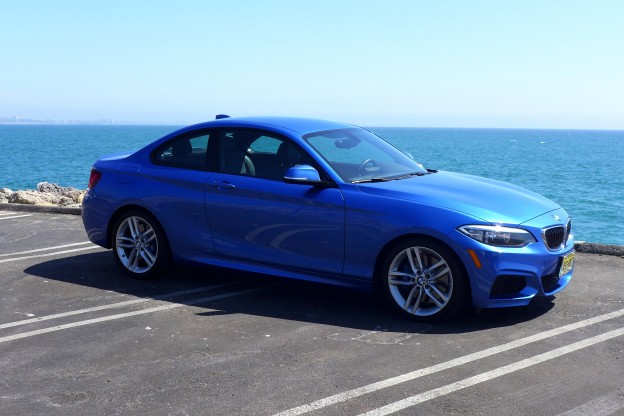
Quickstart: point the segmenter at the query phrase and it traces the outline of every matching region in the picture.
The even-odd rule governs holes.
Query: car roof
[[[193,126],[194,128],[225,127],[251,127],[270,128],[280,130],[286,129],[301,135],[319,131],[350,128],[354,128],[355,126],[350,124],[311,118],[289,117],[230,117],[223,118]]]

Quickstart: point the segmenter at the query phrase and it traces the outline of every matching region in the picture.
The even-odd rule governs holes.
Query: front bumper
[[[564,289],[570,282],[573,272],[573,267],[565,273],[560,275],[563,259],[575,250],[573,238],[569,238],[561,249],[552,251],[547,248],[542,239],[540,231],[544,225],[536,221],[537,228],[530,225],[521,227],[531,231],[538,241],[521,248],[506,248],[490,246],[476,241],[458,231],[452,235],[456,249],[464,264],[469,277],[472,293],[473,305],[478,308],[488,308],[522,306],[526,305],[535,297],[553,295]],[[473,254],[478,260],[474,261]]]

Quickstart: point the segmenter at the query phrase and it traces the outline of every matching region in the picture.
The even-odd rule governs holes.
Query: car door
[[[282,267],[333,274],[342,273],[344,254],[344,232],[345,210],[341,191],[337,188],[325,188],[306,185],[284,183],[283,178],[286,169],[291,165],[304,162],[311,163],[312,159],[293,143],[274,134],[255,130],[233,129],[221,131],[219,139],[219,168],[207,185],[205,203],[217,253],[225,257]]]

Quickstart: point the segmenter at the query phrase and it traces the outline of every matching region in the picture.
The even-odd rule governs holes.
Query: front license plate
[[[573,252],[565,256],[563,259],[561,267],[559,274],[559,276],[561,276],[567,273],[572,270],[573,266],[575,253]]]

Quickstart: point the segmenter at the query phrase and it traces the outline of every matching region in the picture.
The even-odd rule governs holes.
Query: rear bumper
[[[109,214],[102,209],[102,204],[96,204],[97,197],[90,189],[86,194],[83,200],[82,219],[85,230],[90,241],[105,248],[111,248],[107,233],[108,227],[108,218],[110,218]]]

